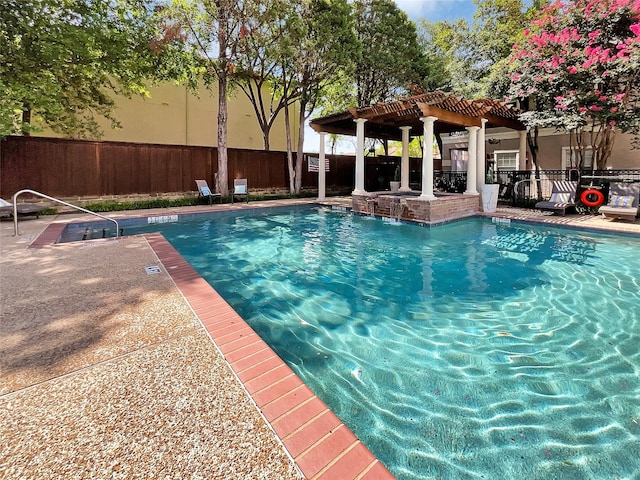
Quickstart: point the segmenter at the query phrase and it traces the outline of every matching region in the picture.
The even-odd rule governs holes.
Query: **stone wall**
[[[446,194],[440,194],[436,199],[428,200],[416,196],[392,195],[369,193],[362,195],[352,195],[352,210],[358,213],[371,214],[371,207],[376,207],[374,212],[376,216],[397,218],[396,208],[391,205],[398,202],[403,207],[399,219],[431,224],[448,221],[475,215],[481,211],[480,195]]]

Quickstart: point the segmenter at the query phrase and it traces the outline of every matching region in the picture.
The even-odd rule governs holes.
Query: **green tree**
[[[504,96],[508,87],[508,78],[505,71],[507,67],[506,59],[510,56],[512,46],[518,39],[525,25],[534,17],[546,0],[535,0],[529,8],[525,8],[524,0],[473,0],[477,7],[472,26],[462,19],[451,22],[430,22],[423,20],[421,24],[421,36],[422,44],[427,52],[441,61],[452,91],[468,97]]]
[[[393,0],[355,0],[353,4],[357,37],[361,47],[360,53],[356,58],[356,65],[354,75],[356,87],[356,101],[358,106],[367,106],[378,102],[387,101],[412,91],[433,89],[437,85],[437,81],[433,81],[434,71],[419,43],[415,24],[397,6]]]
[[[259,11],[263,4],[260,0],[248,0],[241,2],[230,0],[173,0],[171,9],[166,10],[167,21],[180,27],[191,54],[193,69],[201,73],[206,86],[217,85],[218,91],[217,140],[218,166],[217,189],[225,197],[228,193],[228,150],[227,146],[228,128],[228,99],[230,83],[236,75],[236,65],[240,51],[246,42],[246,38],[250,31],[250,21],[261,18]]]
[[[586,147],[591,146],[593,154],[593,166],[597,169],[606,168],[617,130],[639,135],[640,129],[640,6],[635,0],[602,0],[598,1],[576,0],[567,4],[554,4],[545,9],[540,17],[523,33],[523,41],[514,47],[511,59],[513,68],[511,90],[512,97],[528,101],[532,108],[520,117],[531,129],[551,126],[568,131],[579,155],[574,165],[582,169]]]
[[[288,47],[291,37],[299,37],[299,33],[295,30],[298,23],[299,10],[297,2],[289,0],[264,0],[262,8],[257,11],[258,18],[247,18],[247,32],[241,45],[236,60],[233,81],[250,100],[263,134],[264,149],[269,151],[270,145],[269,140],[271,129],[278,116],[285,107],[285,103],[294,101],[296,96],[291,93],[294,80],[290,77],[282,79],[282,57],[289,53]]]
[[[474,97],[480,89],[472,75],[473,56],[470,49],[470,29],[466,20],[460,19],[453,22],[442,21],[432,22],[422,18],[420,25],[420,40],[426,55],[437,60],[442,78],[440,85],[441,89],[448,90],[467,97]]]
[[[282,72],[283,82],[287,77],[287,71],[293,75],[294,95],[299,103],[298,134],[296,161],[294,166],[290,154],[288,158],[289,173],[292,192],[299,193],[302,185],[302,169],[304,138],[306,121],[316,109],[317,104],[326,97],[328,88],[336,81],[353,70],[353,58],[357,55],[359,46],[354,33],[352,11],[346,0],[305,0],[301,2],[301,27],[297,30],[301,34],[299,38],[291,37],[289,56],[284,56]],[[284,109],[288,118],[288,102]],[[288,129],[290,124],[287,118],[286,125]]]
[[[148,80],[169,77],[171,69],[168,64],[176,56],[178,37],[170,38],[159,23],[152,2],[144,0],[114,0],[107,2],[99,0],[5,0],[0,11],[0,85],[3,93],[0,103],[0,136],[22,133],[26,134],[35,129],[34,122],[46,125],[56,132],[78,137],[95,137],[101,134],[95,115],[109,119],[115,127],[117,122],[113,112],[113,95],[146,94]]]

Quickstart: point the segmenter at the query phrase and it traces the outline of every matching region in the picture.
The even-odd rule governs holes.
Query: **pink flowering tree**
[[[628,132],[636,135],[636,147],[640,128],[640,0],[575,0],[565,3],[557,1],[543,10],[540,15],[523,34],[521,44],[514,45],[511,56],[511,78],[510,97],[528,101],[529,111],[523,113],[521,119],[531,129],[542,127],[554,127],[569,132],[577,154],[572,166],[583,167],[585,150],[591,145],[593,152],[593,169],[602,169],[606,167],[617,131]]]

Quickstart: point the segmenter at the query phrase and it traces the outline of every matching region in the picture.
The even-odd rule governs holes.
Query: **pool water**
[[[185,257],[399,479],[595,479],[638,478],[640,466],[640,239],[523,224],[497,224],[485,219],[470,219],[430,228],[406,224],[391,224],[358,215],[339,214],[323,209],[301,209],[270,214],[210,217],[205,221],[155,226]]]

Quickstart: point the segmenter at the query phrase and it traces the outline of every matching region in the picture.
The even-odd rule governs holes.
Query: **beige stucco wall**
[[[538,161],[541,169],[560,169],[562,165],[562,153],[563,147],[570,147],[570,142],[568,134],[559,134],[549,128],[541,132],[538,139],[539,145]],[[618,132],[611,157],[608,166],[614,169],[635,168],[640,168],[640,149],[632,150],[633,136]],[[519,147],[518,132],[502,129],[487,129],[486,140],[492,139],[496,143],[492,144],[487,141],[486,146],[486,153],[488,157],[493,157],[493,151],[513,150],[517,151]],[[466,148],[468,136],[464,135],[459,137],[449,137],[443,136],[444,149],[444,159],[450,166],[450,149],[455,148]],[[531,167],[529,156],[531,156],[528,150],[527,168]]]
[[[123,97],[115,97],[116,104],[114,114],[121,125],[120,129],[112,129],[109,122],[103,119],[97,119],[104,133],[100,140],[144,143],[203,146],[217,146],[218,89],[216,85],[209,90],[202,87],[196,96],[185,87],[171,83],[166,83],[150,88],[150,96],[146,98],[136,96],[130,99]],[[233,148],[264,149],[263,136],[250,101],[239,89],[234,89],[228,99],[228,137],[227,146]],[[285,151],[286,147],[284,113],[281,112],[270,132],[270,149]],[[298,125],[298,104],[291,107],[292,136],[293,148],[296,148]],[[59,136],[48,130],[38,136]],[[266,99],[270,92],[265,91]]]
[[[640,168],[640,150],[632,150],[631,145],[633,138],[631,135],[625,134],[618,132],[614,144],[612,154],[607,165],[613,169],[636,168]],[[551,135],[543,138],[539,138],[539,160],[541,169],[552,169],[561,168],[561,162],[562,148],[570,146],[569,135]]]

